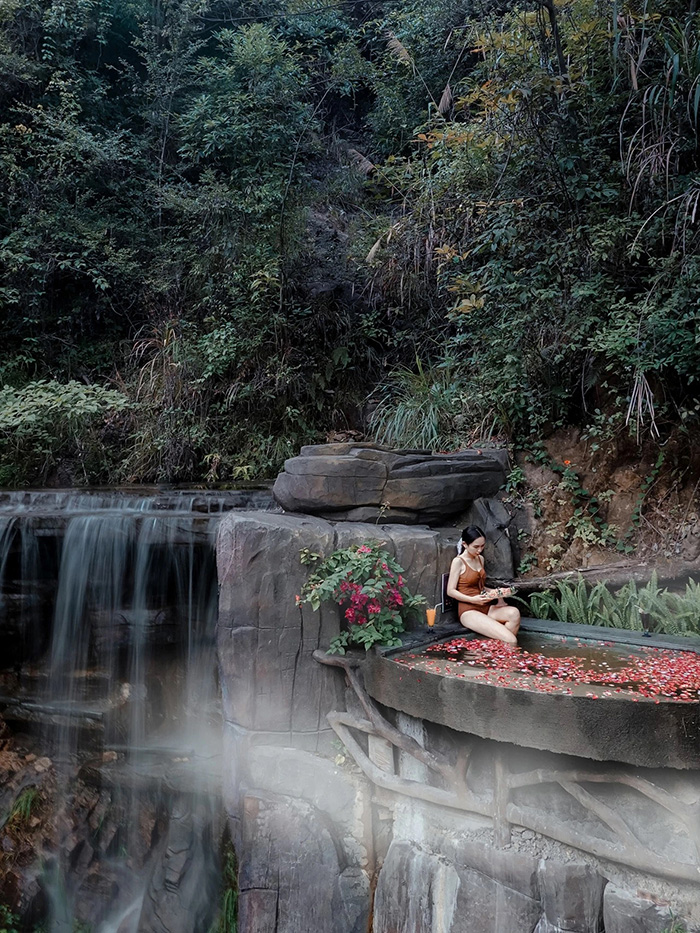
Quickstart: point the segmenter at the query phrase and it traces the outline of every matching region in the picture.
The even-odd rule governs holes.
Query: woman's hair
[[[472,525],[465,528],[462,532],[460,540],[457,546],[457,553],[460,554],[464,547],[464,543],[469,544],[481,537],[485,538],[485,534],[481,528],[474,525]]]
[[[461,536],[461,540],[468,544],[469,544],[481,537],[486,537],[483,531],[479,526],[471,525],[463,530]]]

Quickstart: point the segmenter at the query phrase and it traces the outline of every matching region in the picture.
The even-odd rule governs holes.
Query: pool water
[[[635,701],[698,703],[700,695],[700,655],[694,652],[541,634],[528,633],[519,635],[519,645],[511,646],[495,640],[469,636],[461,636],[429,646],[422,651],[393,658],[399,663],[414,669],[501,686],[562,695],[580,695],[592,698],[631,698]]]

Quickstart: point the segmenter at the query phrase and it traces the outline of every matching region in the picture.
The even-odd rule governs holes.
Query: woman
[[[476,526],[469,526],[462,532],[461,541],[462,549],[451,565],[446,594],[458,602],[458,616],[463,626],[480,634],[503,641],[509,644],[517,644],[516,636],[520,625],[520,613],[518,609],[507,605],[502,598],[495,599],[496,593],[485,590],[486,577],[482,554],[485,544],[484,532]]]

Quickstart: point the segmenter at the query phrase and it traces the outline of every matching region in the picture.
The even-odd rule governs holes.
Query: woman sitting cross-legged
[[[508,605],[495,591],[489,592],[485,587],[486,576],[482,554],[485,544],[484,532],[476,526],[469,526],[462,532],[461,541],[462,549],[451,565],[446,594],[458,603],[458,614],[460,622],[464,627],[486,636],[511,644],[517,644],[516,636],[520,626],[520,613],[518,609]]]

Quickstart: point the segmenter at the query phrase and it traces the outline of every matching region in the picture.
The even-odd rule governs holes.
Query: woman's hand
[[[463,595],[463,600],[466,602],[470,602],[477,605],[482,605],[493,602],[494,596],[487,593],[481,593],[474,596],[464,597]]]

